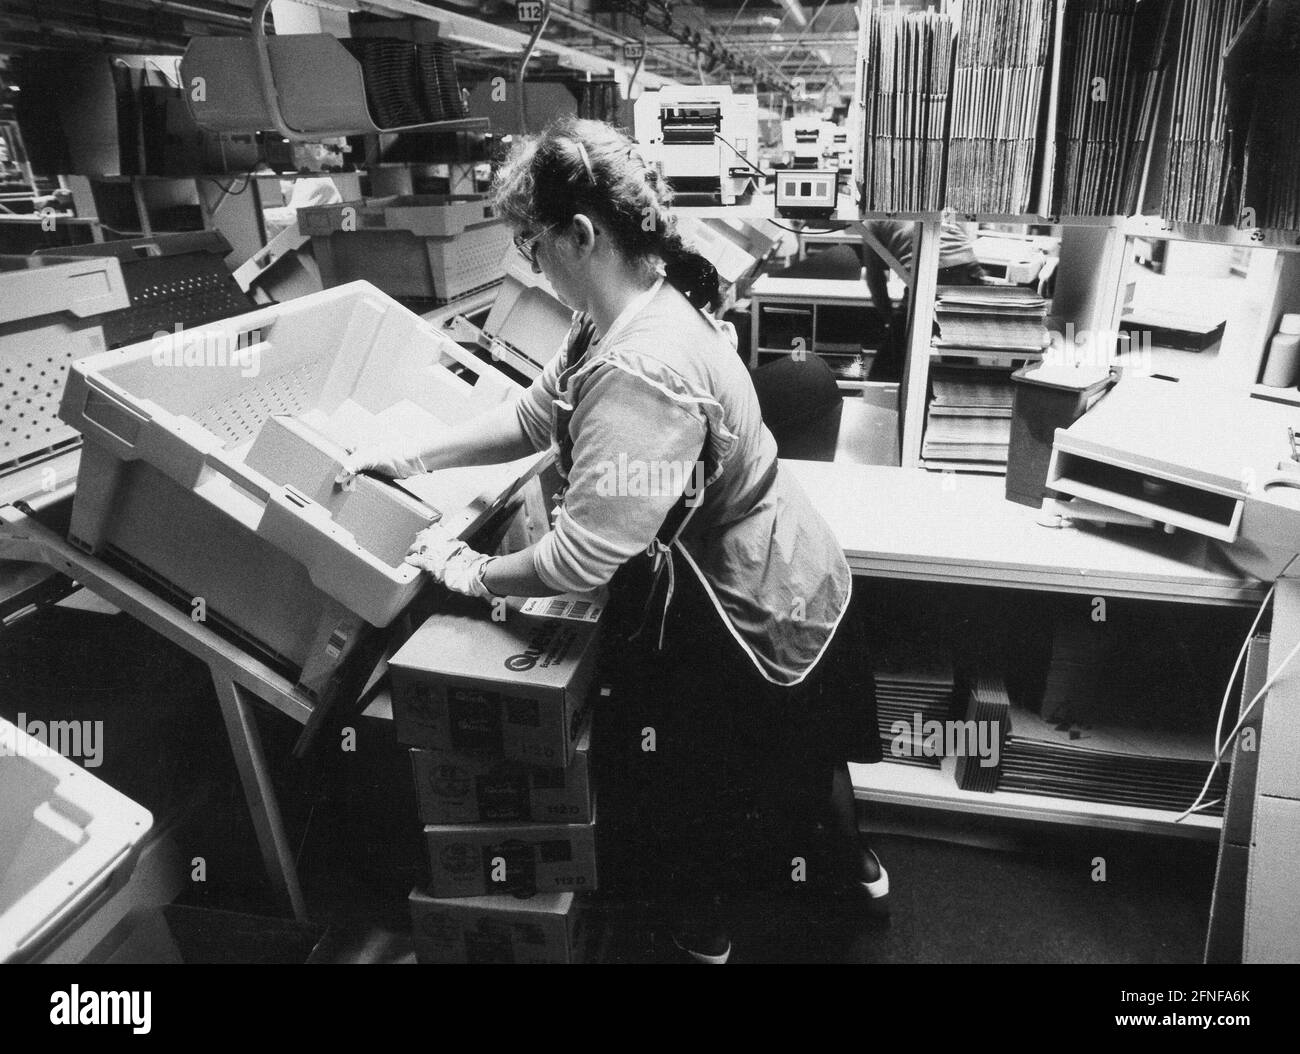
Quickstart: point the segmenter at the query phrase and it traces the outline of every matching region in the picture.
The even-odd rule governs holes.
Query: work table
[[[837,536],[854,574],[1200,604],[1256,605],[1263,599],[1268,584],[1241,574],[1224,557],[1215,542],[1183,531],[1170,535],[1130,528],[1088,526],[1055,528],[1039,525],[1036,510],[1006,500],[1002,478],[933,473],[918,469],[785,460],[782,465],[793,474]]]

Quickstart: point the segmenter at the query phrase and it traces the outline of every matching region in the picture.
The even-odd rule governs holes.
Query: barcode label
[[[603,603],[589,599],[580,599],[575,596],[559,596],[550,598],[531,598],[525,601],[520,609],[523,613],[542,617],[587,622],[597,622],[603,610]]]

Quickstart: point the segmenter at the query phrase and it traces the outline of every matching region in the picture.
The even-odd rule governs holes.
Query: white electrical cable
[[[1218,802],[1201,802],[1209,788],[1213,776],[1227,750],[1257,705],[1300,652],[1300,640],[1282,662],[1254,696],[1248,705],[1244,707],[1238,720],[1217,750],[1213,765],[1195,802],[1174,820],[1179,823],[1193,812]],[[1273,592],[1271,587],[1247,636],[1247,645],[1251,638],[1262,614]],[[1230,681],[1225,696],[1224,707],[1231,691],[1232,681]],[[1219,729],[1221,727],[1222,713],[1221,709]],[[1218,729],[1216,729],[1216,746],[1218,738]]]
[[[1275,582],[1270,587],[1258,610],[1250,628],[1246,635],[1227,684],[1217,719],[1214,740],[1217,753],[1222,749],[1223,743],[1221,736],[1224,717],[1227,709],[1232,689],[1251,641],[1276,588]]]

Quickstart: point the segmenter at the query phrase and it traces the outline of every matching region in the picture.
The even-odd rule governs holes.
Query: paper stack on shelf
[[[933,211],[943,207],[944,131],[950,83],[954,25],[950,16],[932,13],[903,13],[868,5],[864,17],[868,18],[864,111],[865,119],[863,179],[864,209],[871,211]]]
[[[962,213],[987,212],[1018,215],[1031,209],[1035,164],[1041,162],[1037,141],[1040,105],[1043,98],[1054,5],[1053,0],[964,0],[956,45],[956,62],[952,83],[952,105],[947,173],[947,205]]]
[[[1156,114],[1161,64],[1171,8],[1169,4],[1139,4],[1137,0],[1080,0],[1067,6],[1064,34],[1053,213],[1072,216],[1130,214],[1136,211],[1146,152]]]
[[[1178,811],[1192,805],[1212,764],[1218,669],[1227,656],[1213,656],[1216,624],[1147,612],[1141,621],[1116,610],[1107,621],[1093,621],[1090,616],[1058,617],[1039,713],[1012,708],[1012,734],[1005,745],[1000,789],[1057,797]],[[1223,799],[1227,772],[1220,768],[1206,800]],[[1221,805],[1203,810],[1210,815],[1221,815]],[[1170,647],[1170,639],[1182,639],[1181,645]]]
[[[1004,467],[1009,447],[1011,426],[1010,416],[985,417],[973,414],[946,416],[928,415],[923,456],[929,459],[943,459],[957,461],[989,462]]]
[[[1234,207],[1228,207],[1231,186],[1239,173],[1232,173],[1234,131],[1230,117],[1230,94],[1225,83],[1226,51],[1243,25],[1251,3],[1246,0],[1187,0],[1181,5],[1182,15],[1173,80],[1168,152],[1161,216],[1171,221],[1206,224],[1235,223]]]
[[[1002,761],[1002,745],[1008,737],[1010,701],[1003,678],[989,674],[979,674],[971,685],[965,717],[968,726],[973,722],[974,734],[967,736],[964,749],[957,755],[954,778],[961,789],[990,793],[998,788]],[[984,748],[992,748],[982,755],[979,751]]]
[[[1018,360],[1040,358],[1048,340],[1045,323],[1049,302],[1032,290],[1016,286],[939,286],[934,313],[941,334],[933,342],[934,348],[944,354],[966,351],[978,352],[980,358],[994,357]]]
[[[1010,441],[1013,394],[1010,372],[1022,364],[1040,359],[1048,338],[1044,324],[1049,303],[1033,291],[1015,286],[939,286],[935,318],[941,334],[932,341],[935,354],[971,359],[970,364],[935,366],[932,372],[933,397],[928,406],[922,454],[927,468],[1004,473]]]
[[[1294,0],[1270,5],[1266,12],[1262,44],[1244,49],[1243,62],[1257,75],[1245,157],[1243,206],[1253,206],[1257,211],[1256,221],[1260,227],[1300,231],[1300,105],[1300,4]]]
[[[936,751],[933,740],[927,747],[925,725],[929,721],[943,722],[950,717],[956,692],[952,659],[948,651],[935,641],[927,648],[923,642],[921,653],[910,647],[906,654],[883,654],[877,658],[874,673],[878,717],[885,760],[894,763],[909,764],[938,769],[941,765],[942,736]]]
[[[1009,450],[1011,415],[1014,396],[1009,370],[971,365],[936,366],[931,371],[932,398],[927,408],[926,430],[922,449],[923,467],[929,469],[1004,474]]]
[[[1255,220],[1260,227],[1293,231],[1300,230],[1300,105],[1300,74],[1276,80],[1269,99],[1257,103],[1250,135],[1250,148],[1254,162],[1247,170],[1246,205],[1258,200],[1260,210]],[[1285,105],[1276,105],[1277,98],[1289,100]],[[1294,63],[1300,68],[1300,57]]]
[[[1179,812],[1191,805],[1202,787],[1213,758],[1212,736],[1198,736],[1162,731],[1148,731],[1122,725],[1084,725],[1054,715],[1045,719],[1023,708],[1011,708],[1011,733],[1003,749],[999,790]],[[1222,800],[1226,790],[1227,768],[1221,765],[1205,800],[1217,803],[1200,810],[1208,815],[1222,815]]]

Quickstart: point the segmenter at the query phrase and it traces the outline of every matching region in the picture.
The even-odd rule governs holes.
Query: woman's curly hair
[[[515,229],[536,231],[569,223],[579,212],[599,220],[626,259],[652,268],[661,260],[666,277],[696,308],[717,310],[722,300],[716,268],[682,241],[670,206],[673,191],[653,167],[646,165],[631,138],[604,122],[563,115],[538,136],[525,137],[515,145],[494,176],[492,196],[496,212]]]

